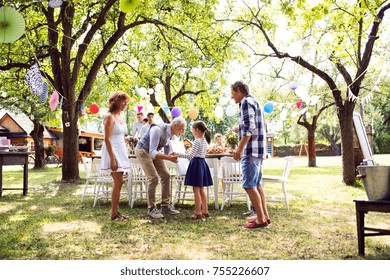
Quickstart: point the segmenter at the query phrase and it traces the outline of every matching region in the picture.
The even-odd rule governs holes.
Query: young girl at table
[[[193,123],[191,131],[195,138],[191,151],[187,154],[178,154],[179,157],[186,158],[190,160],[185,179],[184,184],[188,186],[193,186],[195,205],[195,213],[189,218],[195,220],[209,217],[207,199],[204,187],[207,187],[213,185],[211,174],[208,165],[205,160],[207,146],[210,142],[211,135],[204,122],[200,121],[197,121]]]

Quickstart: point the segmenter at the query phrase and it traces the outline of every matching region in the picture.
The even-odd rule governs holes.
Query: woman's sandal
[[[201,214],[197,214],[195,213],[189,217],[191,218],[189,219],[193,220],[197,220],[202,219],[203,215]]]
[[[210,217],[209,213],[202,213],[202,216],[205,218],[209,218]]]

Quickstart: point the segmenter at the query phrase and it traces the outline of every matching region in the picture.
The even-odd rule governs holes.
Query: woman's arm
[[[111,140],[110,139],[112,134],[113,126],[115,122],[113,115],[110,114],[106,116],[106,118],[104,120],[104,139],[107,151],[109,155],[110,159],[110,164],[111,170],[115,172],[117,169],[117,165],[113,151],[112,146]]]

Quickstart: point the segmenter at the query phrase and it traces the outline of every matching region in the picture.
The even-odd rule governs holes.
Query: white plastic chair
[[[128,192],[129,205],[132,209],[136,200],[147,200],[148,194],[148,179],[143,170],[142,167],[137,158],[130,158],[130,170],[127,187]]]
[[[242,187],[242,175],[241,162],[236,160],[232,157],[222,157],[221,160],[222,172],[223,194],[221,209],[222,211],[226,202],[230,206],[232,201],[246,202],[249,211],[251,210],[249,197],[245,191]]]
[[[104,199],[107,201],[111,194],[112,190],[113,179],[110,172],[101,172],[100,168],[101,164],[101,159],[94,159],[93,162],[98,178],[97,179],[97,185],[94,198],[94,202],[93,207],[95,207],[99,199]],[[120,200],[121,199],[125,197],[128,197],[127,191],[125,192],[121,192]],[[123,183],[127,183],[128,179],[128,175],[124,173],[123,179]]]
[[[293,156],[289,156],[284,158],[286,161],[282,176],[271,176],[263,175],[262,177],[264,188],[267,182],[268,183],[280,183],[282,186],[284,198],[284,201],[286,205],[287,209],[289,209],[289,205],[288,200],[286,188],[286,182],[288,182],[288,178],[293,162],[294,157]],[[271,198],[270,202],[271,201],[275,202],[282,201],[277,199]]]
[[[92,158],[82,157],[82,161],[86,172],[86,183],[83,192],[81,200],[82,202],[86,196],[95,196],[96,188],[97,181],[98,177],[92,161]],[[89,188],[93,188],[93,192],[89,194],[88,190]]]

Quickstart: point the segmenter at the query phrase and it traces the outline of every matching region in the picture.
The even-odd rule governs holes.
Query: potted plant
[[[230,132],[229,130],[226,136],[226,141],[228,145],[229,143],[230,149],[230,150],[234,150],[236,147],[238,143],[238,134],[235,132],[230,130]]]

